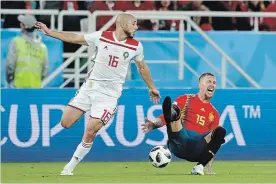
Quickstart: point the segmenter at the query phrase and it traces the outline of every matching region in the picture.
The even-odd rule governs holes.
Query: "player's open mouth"
[[[212,92],[214,91],[214,88],[208,88],[207,91]]]

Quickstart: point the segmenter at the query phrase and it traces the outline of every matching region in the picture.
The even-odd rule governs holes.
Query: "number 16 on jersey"
[[[120,57],[109,55],[109,61],[108,66],[113,67],[117,67],[119,58]]]

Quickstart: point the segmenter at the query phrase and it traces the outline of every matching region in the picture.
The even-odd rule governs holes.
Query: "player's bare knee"
[[[225,128],[224,128],[220,126],[219,126],[215,129],[215,133],[219,134],[220,136],[224,138],[226,136],[226,132]]]
[[[76,123],[83,114],[85,112],[80,111],[80,110],[70,106],[66,106],[66,107],[63,113],[61,120],[61,126],[64,128],[69,128],[75,123]]]
[[[63,119],[62,118],[61,122],[60,122],[62,127],[67,129],[71,127],[72,123],[69,122]]]
[[[62,127],[65,128],[70,128],[74,122],[72,122],[72,118],[69,118],[71,117],[65,114],[63,114],[63,115],[60,122]]]

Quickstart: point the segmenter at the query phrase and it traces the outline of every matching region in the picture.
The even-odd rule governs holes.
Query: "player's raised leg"
[[[86,128],[82,141],[78,146],[73,155],[73,156],[70,161],[63,169],[60,175],[73,175],[73,171],[83,158],[88,154],[91,149],[93,142],[94,139],[98,131],[102,128],[104,124],[103,123],[101,119],[95,118],[90,117],[90,119],[86,127]]]
[[[178,106],[174,104],[171,103],[171,99],[168,95],[164,100],[162,105],[162,109],[163,111],[165,122],[166,120],[167,127],[170,127],[172,132],[176,132],[180,131],[183,127],[181,123],[180,116],[180,110]]]
[[[61,126],[65,128],[70,128],[74,123],[78,121],[80,117],[84,114],[84,111],[76,107],[74,107],[70,105],[69,105],[66,107],[61,119]],[[62,175],[73,175],[72,171],[70,170],[63,170],[61,174]]]
[[[80,118],[85,112],[90,110],[91,106],[91,104],[89,96],[85,93],[86,85],[84,84],[76,94],[76,95],[69,103],[67,107],[66,107],[61,119],[61,125],[65,128],[69,128],[76,122],[77,122]],[[68,166],[64,168],[61,174],[62,175],[73,175],[72,171],[74,170],[70,168],[76,167],[73,165],[76,165],[78,163],[73,160],[75,159],[71,159],[70,164],[65,165]],[[88,146],[86,145],[85,145],[86,147]]]
[[[175,156],[179,158],[186,159],[188,151],[182,151],[185,150],[185,145],[187,144],[188,140],[188,135],[186,130],[183,126],[180,117],[180,110],[178,106],[174,104],[171,103],[171,98],[167,96],[164,100],[162,106],[162,107],[164,118],[166,122],[168,138],[169,138],[167,145],[170,150]]]
[[[90,110],[91,105],[89,97],[85,92],[85,91],[87,88],[85,84],[85,82],[77,92],[76,94],[71,100],[66,107],[64,111],[60,122],[62,127],[66,128],[70,128],[73,124],[77,122],[84,113]]]

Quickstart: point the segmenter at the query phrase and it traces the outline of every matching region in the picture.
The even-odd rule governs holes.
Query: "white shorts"
[[[101,119],[104,124],[108,123],[108,121],[112,118],[115,113],[117,109],[118,98],[116,97],[112,97],[92,89],[89,85],[89,80],[85,82],[77,92],[75,97],[70,101],[68,105],[84,112],[86,112],[90,110],[90,116],[93,118]]]

